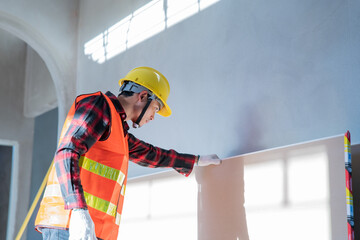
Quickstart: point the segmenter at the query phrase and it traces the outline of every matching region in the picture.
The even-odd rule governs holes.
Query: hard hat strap
[[[149,95],[147,102],[138,118],[133,124],[133,127],[136,128],[140,127],[140,122],[142,119],[149,106],[152,101],[153,99],[154,101],[154,95],[150,96]]]

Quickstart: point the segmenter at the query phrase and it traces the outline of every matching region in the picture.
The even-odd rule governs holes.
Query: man
[[[221,160],[215,155],[199,156],[178,153],[173,150],[166,150],[153,146],[138,139],[128,132],[129,127],[126,121],[131,120],[134,128],[140,127],[154,119],[156,113],[163,116],[169,116],[172,112],[167,103],[170,88],[167,79],[157,70],[147,67],[140,67],[132,70],[118,82],[121,88],[118,97],[109,92],[105,94],[98,92],[93,94],[81,95],[77,97],[66,118],[54,160],[54,166],[50,175],[35,223],[36,229],[43,234],[43,239],[70,239],[74,240],[85,239],[89,240],[98,239],[110,240],[117,239],[127,178],[128,160],[147,167],[171,167],[187,177],[191,172],[194,165],[205,166],[212,164],[220,164]]]

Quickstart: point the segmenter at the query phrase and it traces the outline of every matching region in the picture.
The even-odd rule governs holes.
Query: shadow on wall
[[[234,150],[230,151],[228,157],[235,156],[246,153],[258,151],[264,149],[264,147],[260,145],[260,140],[262,136],[263,130],[261,127],[261,120],[263,117],[257,108],[251,106],[247,106],[237,115],[239,119],[234,119],[235,122],[237,122],[236,135],[237,135],[238,145]]]
[[[215,167],[211,166],[203,168],[196,168],[195,173],[198,186],[198,240],[222,239],[237,240],[249,240],[248,230],[244,205],[245,201],[244,194],[244,161],[241,159],[234,161],[223,161],[220,167]],[[229,156],[236,156],[246,152],[252,152],[263,148],[259,144],[259,139],[261,135],[260,123],[261,115],[257,109],[248,105],[239,115],[239,119],[234,119],[237,123],[237,136],[239,144],[237,148],[230,152]],[[228,196],[231,192],[231,197]]]

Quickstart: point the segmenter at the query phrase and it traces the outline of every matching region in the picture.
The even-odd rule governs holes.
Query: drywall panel
[[[224,160],[220,166],[196,167],[188,179],[173,171],[132,179],[128,181],[119,238],[144,239],[172,239],[227,240],[258,240],[269,239],[286,240],[291,239],[298,240],[309,239],[330,240],[347,239],[347,227],[345,183],[344,140],[343,136],[338,136],[237,156]]]
[[[196,177],[199,184],[198,212],[199,226],[199,239],[203,240],[218,239],[254,240],[271,239],[283,240],[288,239],[313,239],[334,240],[347,238],[347,223],[345,185],[344,140],[342,136],[305,143],[238,156],[227,160],[219,167],[196,168]]]

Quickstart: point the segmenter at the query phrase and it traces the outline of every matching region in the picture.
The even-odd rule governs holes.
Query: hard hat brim
[[[171,115],[172,113],[171,109],[170,108],[167,104],[167,103],[162,100],[161,99],[162,103],[163,101],[164,107],[157,112],[160,115],[164,117],[167,117]]]

